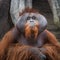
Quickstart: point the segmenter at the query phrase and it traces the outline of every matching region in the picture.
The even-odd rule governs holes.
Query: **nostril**
[[[33,22],[35,21],[31,21],[29,22]]]

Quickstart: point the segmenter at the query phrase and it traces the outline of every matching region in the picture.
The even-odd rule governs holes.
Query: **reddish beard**
[[[32,29],[29,25],[25,27],[25,36],[27,39],[31,38],[29,39],[33,38],[35,40],[37,38],[38,34],[38,27],[36,26],[35,25]]]

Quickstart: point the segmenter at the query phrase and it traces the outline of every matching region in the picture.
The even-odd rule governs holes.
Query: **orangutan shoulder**
[[[51,32],[46,29],[45,31],[47,35],[48,38],[56,38],[56,36]]]

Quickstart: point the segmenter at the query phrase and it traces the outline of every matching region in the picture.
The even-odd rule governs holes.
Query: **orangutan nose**
[[[31,20],[30,22],[35,22]]]
[[[30,26],[32,29],[35,25],[34,21],[30,21]]]

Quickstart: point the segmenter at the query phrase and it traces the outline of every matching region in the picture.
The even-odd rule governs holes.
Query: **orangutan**
[[[0,42],[0,60],[60,60],[58,56],[58,53],[60,49],[60,45],[55,36],[49,31],[48,31],[46,27],[47,27],[47,21],[45,17],[38,12],[32,9],[25,9],[22,14],[21,12],[20,15],[21,16],[14,27],[12,29],[6,33]]]

